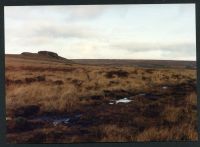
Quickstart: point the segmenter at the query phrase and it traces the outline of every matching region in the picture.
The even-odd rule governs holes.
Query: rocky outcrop
[[[26,52],[21,53],[22,57],[25,58],[38,60],[42,60],[51,61],[49,60],[59,62],[72,63],[72,61],[67,59],[60,56],[56,53],[49,51],[38,51],[38,53],[34,53]]]
[[[39,51],[38,54],[40,55],[49,56],[54,58],[58,58],[59,57],[57,53],[52,52],[48,51]]]

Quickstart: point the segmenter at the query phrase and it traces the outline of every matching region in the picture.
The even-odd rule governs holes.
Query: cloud
[[[173,51],[178,50],[191,51],[191,49],[195,50],[196,48],[196,46],[194,42],[186,42],[188,43],[182,42],[171,42],[167,43],[159,42],[152,43],[154,42],[141,42],[143,41],[137,42],[129,42],[123,41],[125,42],[112,42],[111,47],[111,48],[116,49],[124,49],[131,52],[145,52],[157,50],[170,51],[170,52]]]
[[[129,52],[126,54],[140,54],[142,58],[145,54],[148,54],[154,52],[160,55],[160,59],[164,59],[166,58],[173,59],[171,58],[178,59],[183,59],[183,58],[195,60],[196,51],[196,47],[195,43],[190,42],[186,43],[177,43],[173,42],[167,43],[157,43],[139,42],[141,43],[135,42],[118,42],[111,44],[111,48],[117,52],[117,50],[121,50],[123,52]],[[150,56],[147,58],[151,58],[151,54]],[[155,57],[155,53],[154,56],[152,53],[153,57]],[[144,55],[142,55],[143,53]]]
[[[96,19],[105,13],[106,13],[106,11],[109,7],[110,6],[102,5],[101,6],[95,5],[91,6],[87,5],[88,6],[81,6],[73,7],[69,6],[68,8],[66,7],[67,12],[68,10],[68,14],[69,12],[67,20],[68,20],[75,21],[73,20],[79,21],[84,19],[88,20],[89,19]]]
[[[52,18],[63,19],[66,21],[81,21],[91,19],[95,19],[99,17],[108,10],[110,6],[108,5],[77,5],[75,6],[71,5],[68,5],[64,6],[19,6],[5,7],[5,13],[7,17],[12,19],[19,20],[19,19],[24,20],[28,20],[32,21],[41,19],[41,20],[43,19],[41,18],[50,20]],[[26,13],[26,15],[23,14]]]
[[[89,58],[134,59],[185,59],[195,59],[196,51],[195,41],[194,16],[193,11],[192,11],[194,6],[170,5],[159,6],[157,5],[94,5],[90,6],[84,5],[86,6],[39,6],[5,7],[5,30],[6,52],[11,52],[19,53],[25,51],[34,52],[43,49],[57,52],[59,54],[67,58]],[[184,10],[184,15],[178,13]],[[180,19],[176,19],[178,15]]]
[[[95,28],[88,27],[83,25],[57,25],[59,26],[53,25],[50,25],[46,26],[42,26],[38,28],[35,28],[34,33],[33,31],[33,36],[40,36],[56,38],[84,38],[84,39],[93,37],[97,37],[99,33]]]

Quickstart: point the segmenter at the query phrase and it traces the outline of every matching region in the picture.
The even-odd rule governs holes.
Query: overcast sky
[[[40,50],[46,50],[55,52],[64,57],[71,59],[152,59],[175,60],[196,60],[195,13],[195,4],[156,4],[154,5],[115,5],[63,6],[22,6],[12,7],[14,6],[5,7],[5,54],[15,54],[23,52],[37,52]]]

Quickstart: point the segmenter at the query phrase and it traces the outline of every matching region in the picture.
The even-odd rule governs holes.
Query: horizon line
[[[198,60],[191,60],[177,59],[146,59],[142,58],[140,59],[126,58],[121,59],[123,58],[116,59],[118,58],[68,58],[61,56],[59,56],[70,60],[148,60],[163,61],[190,61],[195,62]],[[5,55],[21,55],[21,53],[19,54],[16,53],[10,54],[11,53],[7,54],[5,52]],[[36,54],[38,53],[34,53],[32,54]]]

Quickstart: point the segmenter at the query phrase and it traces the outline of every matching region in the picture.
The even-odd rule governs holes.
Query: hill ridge
[[[38,60],[46,61],[59,62],[68,63],[72,63],[74,62],[70,60],[60,56],[56,53],[55,52],[47,51],[38,51],[37,53],[27,52],[23,52],[20,54],[6,54],[6,56],[10,57],[25,58],[23,59]]]

